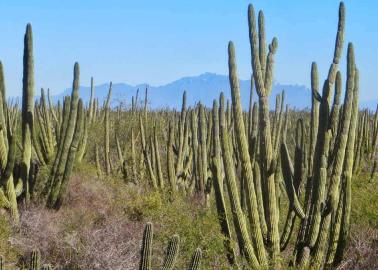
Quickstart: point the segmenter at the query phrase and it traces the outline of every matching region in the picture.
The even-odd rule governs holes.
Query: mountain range
[[[127,106],[131,106],[131,98],[136,95],[137,89],[139,89],[139,102],[143,102],[145,89],[148,86],[148,105],[150,109],[163,108],[181,109],[182,95],[185,90],[187,93],[187,102],[188,106],[192,106],[199,101],[210,108],[214,99],[218,99],[221,91],[223,91],[226,98],[231,99],[231,94],[228,75],[221,75],[207,72],[197,76],[184,77],[167,84],[158,86],[154,86],[146,84],[132,85],[124,83],[112,83],[112,99],[111,106],[117,106],[121,102]],[[270,107],[274,108],[276,95],[285,89],[285,103],[290,105],[291,108],[303,109],[311,107],[311,91],[306,86],[298,85],[281,84],[274,81],[272,92],[270,96]],[[250,88],[250,80],[239,80],[242,103],[244,108],[248,108]],[[99,99],[100,105],[105,100],[109,89],[109,83],[95,85],[95,97]],[[87,104],[90,98],[90,86],[80,86],[80,96]],[[360,108],[368,108],[375,111],[378,100],[360,101]],[[54,101],[61,100],[65,96],[71,94],[71,87],[52,97]],[[254,102],[258,99],[254,90]]]
[[[211,73],[205,73],[198,76],[185,77],[164,85],[158,86],[152,86],[147,84],[131,85],[124,83],[112,83],[112,100],[111,105],[116,106],[122,102],[130,107],[132,96],[136,95],[137,88],[139,91],[139,97],[138,99],[141,103],[144,99],[145,88],[148,87],[148,106],[153,109],[160,108],[171,108],[178,109],[181,107],[183,91],[187,91],[187,102],[188,106],[192,106],[199,101],[205,105],[211,107],[214,99],[218,99],[221,91],[223,91],[226,98],[231,98],[230,88],[228,76]],[[292,107],[303,109],[310,106],[311,102],[311,93],[309,89],[304,86],[298,85],[284,85],[275,82],[272,91],[270,98],[271,108],[275,103],[275,96],[285,89],[285,101]],[[250,80],[240,80],[240,89],[243,108],[247,108],[249,103],[250,87]],[[95,97],[99,99],[100,105],[105,99],[109,89],[109,84],[95,85]],[[79,91],[81,98],[87,103],[90,97],[90,87],[80,86]],[[65,89],[61,94],[53,96],[53,100],[61,100],[63,96],[69,95],[72,89]],[[258,99],[254,90],[254,101]]]

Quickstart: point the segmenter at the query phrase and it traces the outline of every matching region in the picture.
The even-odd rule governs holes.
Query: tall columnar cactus
[[[2,62],[0,60],[0,124],[2,127],[6,127],[7,110],[6,95],[5,81],[4,74],[4,70]],[[3,128],[5,137],[7,137],[7,132],[5,128]]]
[[[79,95],[79,64],[75,62],[74,69],[74,77],[71,97],[70,102],[70,107],[68,115],[62,125],[61,139],[59,145],[53,166],[51,170],[50,174],[44,193],[47,197],[47,207],[55,207],[58,198],[63,177],[66,166],[70,148],[74,136],[77,116]]]
[[[327,240],[329,236],[329,232],[330,228],[332,215],[336,213],[338,204],[340,201],[340,188],[341,176],[345,168],[349,172],[349,167],[352,167],[351,162],[353,159],[353,153],[345,158],[345,153],[348,141],[351,140],[350,132],[354,134],[355,130],[350,130],[350,126],[353,107],[353,98],[355,90],[354,83],[355,70],[353,46],[350,43],[348,47],[347,66],[347,79],[346,92],[340,129],[340,134],[337,151],[335,154],[335,161],[332,168],[328,190],[328,194],[326,198],[325,205],[323,208],[318,237],[317,240],[314,251],[314,255],[310,263],[310,269],[317,269],[322,265],[327,247]],[[354,144],[354,141],[349,143]]]
[[[158,185],[160,189],[163,189],[164,187],[164,180],[162,168],[161,163],[160,154],[160,150],[158,138],[156,128],[156,126],[154,126],[153,142],[155,151],[155,157],[154,157],[156,161],[157,175]]]
[[[104,108],[104,130],[105,130],[104,134],[104,138],[105,164],[105,169],[106,175],[110,175],[111,171],[110,151],[110,109],[109,105],[112,91],[112,82],[110,82],[109,90],[107,99]]]
[[[0,165],[2,172],[0,180],[0,197],[1,206],[7,209],[10,213],[12,219],[15,225],[17,226],[19,222],[19,215],[17,201],[17,197],[22,193],[23,185],[23,181],[18,181],[16,188],[15,186],[13,172],[15,164],[16,156],[16,137],[14,133],[17,125],[17,117],[13,123],[8,116],[8,120],[6,126],[0,129]],[[7,136],[5,136],[5,131],[6,129]],[[0,114],[4,113],[0,110]]]
[[[204,195],[205,191],[205,187],[207,182],[207,172],[208,168],[207,155],[207,133],[206,118],[205,114],[206,112],[204,107],[200,102],[199,107],[199,147],[198,152],[200,161],[199,164],[199,169],[200,183],[199,185],[201,194]]]
[[[241,207],[240,202],[236,180],[235,170],[233,162],[232,154],[230,145],[230,141],[229,132],[226,123],[226,117],[224,109],[224,97],[222,92],[220,99],[219,120],[220,130],[221,145],[223,156],[223,163],[227,187],[230,200],[236,234],[238,239],[239,249],[245,254],[246,258],[252,268],[258,269],[261,266],[257,258],[248,232],[247,225],[244,214]]]
[[[95,106],[94,102],[95,103],[94,99],[95,97],[95,93],[94,80],[92,76],[91,78],[91,89],[89,105],[88,112],[89,123],[92,124],[93,119],[94,115]]]
[[[173,151],[174,137],[174,132],[172,124],[172,122],[169,122],[168,133],[167,152],[167,166],[168,178],[170,186],[171,192],[174,193],[177,191],[177,181],[175,169],[174,164],[174,155]]]
[[[137,181],[138,174],[137,173],[136,157],[135,146],[134,142],[135,142],[134,136],[134,132],[132,128],[131,133],[131,159],[132,165],[131,163],[132,169],[132,175],[134,183],[138,182]]]
[[[139,269],[142,270],[151,270],[152,268],[151,263],[152,251],[153,231],[153,227],[152,223],[148,222],[145,227],[143,238],[141,253],[141,257]]]
[[[253,180],[253,176],[250,156],[249,155],[247,139],[245,132],[240,96],[239,82],[237,76],[237,72],[235,58],[235,52],[233,43],[231,41],[228,46],[229,60],[229,74],[233,106],[234,120],[234,125],[236,133],[236,137],[242,165],[242,177],[246,184],[247,193],[247,197],[248,218],[252,227],[252,233],[254,241],[257,258],[262,265],[266,265],[267,261],[266,254],[262,237],[257,204],[257,200]]]
[[[328,74],[327,80],[325,81],[321,98],[319,114],[319,125],[317,139],[314,156],[313,167],[314,170],[313,175],[313,187],[312,204],[314,205],[312,213],[311,224],[307,238],[309,246],[314,247],[320,227],[321,210],[325,197],[325,192],[327,175],[325,170],[327,166],[327,159],[329,148],[330,137],[329,122],[329,107],[332,88],[336,78],[336,73],[338,68],[338,64],[340,59],[343,45],[343,40],[345,20],[345,11],[343,3],[341,2],[339,12],[339,22],[334,55],[332,64]]]
[[[340,262],[348,236],[351,201],[351,181],[356,164],[354,154],[361,156],[361,149],[370,149],[373,144],[369,137],[368,113],[364,113],[360,122],[361,140],[355,143],[355,137],[358,115],[358,73],[354,61],[353,45],[349,43],[347,58],[346,90],[343,104],[339,104],[342,95],[342,79],[338,67],[342,52],[345,17],[344,6],[341,2],[339,10],[339,23],[333,60],[321,95],[318,88],[318,77],[316,63],[312,64],[311,73],[312,103],[309,134],[310,142],[306,144],[307,128],[305,119],[288,117],[288,108],[284,119],[284,92],[277,97],[276,108],[272,118],[270,116],[268,98],[271,91],[273,74],[273,59],[277,46],[275,37],[266,53],[264,21],[263,13],[259,12],[257,32],[253,7],[249,6],[248,14],[254,82],[259,99],[259,116],[254,119],[253,107],[249,109],[246,128],[241,106],[239,85],[236,68],[234,47],[231,41],[229,45],[229,72],[232,100],[232,116],[226,116],[224,109],[224,98],[222,93],[219,113],[219,124],[224,172],[233,216],[233,221],[240,250],[252,268],[257,269],[268,267],[268,250],[273,269],[281,268],[280,256],[282,250],[286,249],[295,229],[294,223],[296,218],[301,219],[295,246],[293,264],[299,269],[321,269],[325,264],[332,266]],[[289,209],[281,236],[278,228],[280,210],[278,201],[283,191],[287,194]],[[218,169],[217,130],[213,129],[214,134],[212,168],[215,184],[222,178],[222,172]],[[216,184],[215,192],[220,223],[223,229],[225,223],[222,205],[223,195]],[[295,137],[294,160],[291,159],[291,149],[287,142],[291,137]],[[241,168],[240,190],[244,197],[239,198],[236,171]],[[245,216],[241,206],[244,202],[247,207]],[[335,91],[333,102],[331,100],[333,87]],[[289,126],[292,134],[286,135]],[[267,230],[263,229],[266,220]],[[249,224],[245,223],[248,216]]]
[[[202,189],[201,184],[199,171],[200,167],[199,161],[200,163],[199,155],[198,150],[199,152],[198,133],[198,120],[197,109],[194,108],[191,113],[190,130],[191,128],[191,151],[193,154],[193,173],[192,178],[193,186],[197,186],[197,188],[201,190]]]
[[[148,103],[148,86],[146,86],[145,91],[144,106],[144,120],[147,121],[147,117],[148,109],[147,111],[148,107],[147,109]]]
[[[256,31],[256,24],[254,10],[252,5],[250,5],[248,11],[249,33],[251,49],[253,74],[257,93],[259,97],[259,110],[260,132],[260,150],[261,152],[260,159],[262,174],[262,180],[264,193],[266,197],[264,201],[266,205],[265,210],[265,215],[267,219],[268,231],[268,242],[272,249],[272,256],[273,262],[278,268],[279,262],[278,258],[280,250],[278,223],[276,189],[275,185],[274,166],[276,162],[273,155],[273,145],[270,124],[268,98],[271,91],[273,76],[274,55],[277,49],[278,43],[275,37],[269,46],[269,52],[267,56],[264,55],[265,46],[265,37],[264,20],[259,18],[259,32]],[[263,17],[261,11],[259,17]]]
[[[39,125],[40,134],[39,135],[38,142],[35,140],[37,139],[35,134],[33,134],[33,145],[38,156],[42,153],[42,161],[39,157],[41,164],[49,163],[54,154],[55,143],[55,139],[53,135],[53,128],[50,117],[50,114],[47,103],[44,89],[42,87],[41,91],[40,106],[37,106],[35,110],[36,114],[36,118]]]
[[[84,108],[83,101],[79,98],[77,116],[75,129],[73,138],[70,146],[66,164],[60,188],[55,206],[55,208],[60,208],[61,205],[65,197],[69,181],[74,164],[77,151],[79,143],[83,133],[85,113],[84,112]]]
[[[158,187],[156,178],[152,163],[151,158],[148,153],[147,148],[146,139],[144,129],[143,121],[141,117],[140,118],[139,120],[140,124],[140,130],[142,146],[142,151],[144,156],[145,162],[147,165],[147,167],[149,175],[151,182],[151,186],[156,189]]]
[[[91,91],[90,96],[89,105],[84,123],[84,129],[83,133],[79,147],[77,157],[77,161],[80,163],[83,159],[86,153],[88,140],[88,135],[90,126],[92,125],[94,112],[95,107],[94,104],[94,84],[93,77],[91,77]]]
[[[222,234],[225,236],[224,244],[227,254],[228,261],[232,265],[236,265],[236,254],[233,245],[233,241],[228,216],[224,194],[224,186],[222,165],[220,140],[219,137],[219,122],[218,105],[216,101],[214,101],[213,106],[213,110],[212,114],[213,120],[213,148],[211,167],[212,171],[215,196],[219,222],[220,222]]]
[[[32,28],[30,24],[27,24],[26,31],[24,39],[24,46],[23,69],[23,86],[22,109],[22,162],[20,174],[22,180],[24,184],[24,193],[25,201],[27,204],[30,198],[29,189],[29,183],[31,179],[29,179],[29,173],[31,160],[32,148],[32,135],[33,129],[34,107],[34,70],[33,47],[33,43]]]
[[[183,164],[184,160],[185,148],[185,136],[184,131],[185,133],[186,113],[186,92],[185,90],[183,94],[182,107],[181,112],[179,120],[178,137],[178,149],[176,168],[176,172],[179,173],[182,171],[184,165]]]

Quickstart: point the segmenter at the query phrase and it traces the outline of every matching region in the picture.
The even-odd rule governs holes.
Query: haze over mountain
[[[179,109],[181,105],[183,91],[187,90],[187,98],[188,106],[191,106],[200,101],[207,106],[212,106],[213,99],[218,99],[222,90],[227,98],[231,98],[230,93],[230,89],[228,76],[211,73],[205,73],[198,76],[184,77],[165,85],[157,86],[148,85],[148,84],[131,85],[124,83],[113,83],[112,90],[112,105],[116,106],[122,101],[127,107],[131,105],[132,96],[136,94],[137,89],[139,88],[139,101],[142,102],[146,86],[148,86],[148,92],[149,108],[161,108],[166,107]],[[304,86],[296,85],[283,85],[275,82],[270,99],[271,106],[275,105],[275,96],[284,89],[286,96],[285,100],[289,103],[291,107],[301,108],[310,107],[311,102],[310,95],[310,90]],[[250,80],[240,80],[240,87],[243,106],[247,108],[249,102]],[[109,89],[109,84],[95,85],[95,97],[99,98],[100,104],[104,101]],[[90,87],[86,86],[81,86],[79,92],[84,101],[88,103],[90,96]],[[71,93],[70,88],[63,91],[61,94],[54,96],[54,100],[62,99],[62,97]],[[257,100],[256,92],[254,92],[254,100]]]

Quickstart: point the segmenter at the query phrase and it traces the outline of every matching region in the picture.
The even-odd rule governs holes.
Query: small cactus
[[[192,257],[190,264],[188,268],[188,270],[199,270],[201,265],[202,253],[201,249],[199,248],[197,248],[193,256]]]
[[[148,222],[145,226],[145,230],[144,230],[142,246],[141,253],[140,267],[138,268],[141,270],[151,270],[151,263],[152,251],[153,231],[153,227],[152,223]]]
[[[40,270],[41,268],[41,255],[39,250],[37,249],[36,249],[32,251],[31,256],[30,266],[30,270]]]
[[[166,255],[163,263],[162,270],[169,270],[173,269],[176,259],[178,255],[179,249],[179,243],[180,239],[178,235],[174,235],[169,242]]]

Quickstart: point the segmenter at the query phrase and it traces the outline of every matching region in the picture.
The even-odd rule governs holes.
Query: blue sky
[[[97,83],[112,82],[125,82],[133,84],[147,82],[154,85],[164,84],[181,77],[209,72],[227,74],[227,44],[230,39],[235,42],[240,78],[249,78],[251,72],[247,17],[247,7],[250,1],[201,0],[179,1],[156,1],[94,0],[90,1],[66,0],[62,1],[40,0],[28,1],[0,0],[0,57],[4,65],[8,95],[16,95],[21,92],[23,39],[26,23],[31,22],[33,27],[36,85],[36,91],[41,87],[50,87],[55,94],[71,85],[73,65],[77,60],[81,67],[81,84],[88,85],[92,75]],[[322,81],[327,73],[333,52],[337,23],[338,1],[329,0],[315,1],[266,1],[252,1],[256,9],[264,9],[268,40],[275,36],[279,39],[279,46],[276,58],[275,79],[280,83],[301,84],[309,86],[311,61],[317,61]],[[354,41],[356,56],[361,75],[361,100],[378,99],[378,91],[376,87],[376,78],[378,74],[378,24],[374,18],[378,13],[378,2],[371,0],[350,1],[345,1],[347,14],[345,41]],[[345,75],[345,52],[342,63],[342,70]]]

